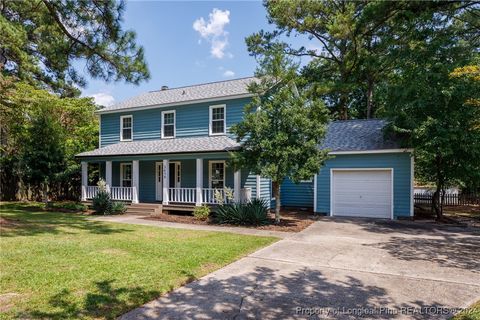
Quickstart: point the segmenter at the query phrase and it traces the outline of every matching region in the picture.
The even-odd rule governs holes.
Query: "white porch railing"
[[[116,200],[131,201],[133,198],[134,187],[110,187],[110,192],[112,200]]]
[[[97,195],[98,191],[98,187],[96,186],[86,186],[85,191],[86,189],[86,197],[87,199],[91,199],[95,197]]]
[[[107,190],[109,190],[112,199],[115,200],[127,201],[131,201],[135,198],[134,195],[136,191],[136,188],[130,187],[107,187]],[[98,193],[99,188],[97,187],[99,186],[86,186],[85,191],[86,189],[86,199],[91,199],[95,197]]]
[[[196,201],[196,188],[169,188],[169,200],[170,202],[191,203],[195,203]]]

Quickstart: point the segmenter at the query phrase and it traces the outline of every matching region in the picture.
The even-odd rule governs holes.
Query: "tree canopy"
[[[86,69],[91,77],[109,81],[122,80],[136,84],[150,77],[145,60],[143,48],[135,43],[136,37],[133,31],[123,29],[121,25],[125,8],[125,1],[107,0],[103,1],[93,0],[64,0],[58,1],[40,0],[38,1],[0,1],[0,72],[7,76],[12,76],[45,89],[49,89],[64,96],[73,96],[79,93],[74,84],[81,87],[85,85],[85,79],[73,65],[76,60],[85,61]]]
[[[423,17],[424,21],[436,16],[451,24],[462,24],[463,28],[457,29],[457,37],[461,30],[464,40],[468,37],[473,41],[478,39],[479,18],[478,13],[478,5],[473,2],[373,1],[346,1],[342,0],[314,1],[264,1],[269,22],[276,28],[272,31],[259,31],[246,39],[249,52],[255,56],[269,50],[274,46],[281,46],[287,55],[312,57],[311,61],[302,69],[302,75],[311,85],[316,94],[322,97],[336,119],[375,117],[377,110],[383,111],[386,105],[381,93],[388,76],[395,71],[395,63],[398,57],[396,49],[399,45],[408,44],[417,31],[417,25],[411,23],[414,17]],[[309,37],[308,45],[300,46],[288,40],[297,35]],[[416,23],[422,23],[417,18]]]
[[[318,146],[326,132],[326,124],[328,120],[328,113],[323,103],[318,99],[313,98],[304,90],[299,89],[296,71],[297,65],[289,58],[278,50],[267,54],[259,59],[260,63],[255,75],[261,80],[251,84],[249,90],[254,94],[253,101],[246,106],[244,120],[230,128],[242,146],[242,151],[233,154],[234,163],[238,166],[249,168],[252,172],[271,179],[273,192],[276,202],[276,221],[280,222],[280,186],[284,179],[288,177],[297,183],[303,179],[311,179],[319,170],[327,156],[326,151],[320,150]]]
[[[2,199],[34,199],[43,197],[47,188],[52,198],[65,197],[75,199],[79,195],[80,181],[80,164],[74,159],[75,154],[95,148],[98,144],[98,120],[94,113],[97,108],[91,98],[61,98],[44,90],[36,88],[24,82],[14,81],[10,78],[4,78],[0,77],[0,81],[5,90],[0,90],[0,133],[1,139],[0,180],[2,184]]]

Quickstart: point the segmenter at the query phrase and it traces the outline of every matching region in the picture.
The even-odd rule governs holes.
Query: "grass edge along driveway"
[[[51,318],[55,319],[76,318],[103,318],[112,319],[188,282],[203,276],[277,240],[276,238],[239,235],[228,233],[173,229],[92,221],[83,215],[71,213],[45,212],[38,205],[11,203],[1,203],[0,208],[1,217],[0,246],[0,318]]]

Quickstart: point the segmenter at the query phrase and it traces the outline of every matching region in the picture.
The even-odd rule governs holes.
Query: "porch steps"
[[[145,216],[157,214],[162,212],[162,204],[152,203],[140,203],[136,204],[131,204],[127,206],[127,209],[126,214],[135,215],[140,215]]]

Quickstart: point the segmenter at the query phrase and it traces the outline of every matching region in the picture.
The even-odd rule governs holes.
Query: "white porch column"
[[[234,201],[236,202],[240,202],[240,196],[241,178],[241,172],[242,171],[238,170],[234,172]]]
[[[106,161],[105,164],[105,181],[107,186],[110,187],[112,186],[112,161]]]
[[[88,163],[82,161],[81,164],[81,201],[86,201],[87,199],[86,192],[86,188],[88,184]]]
[[[133,186],[132,193],[132,203],[138,203],[138,199],[139,181],[139,161],[137,160],[133,160],[132,163],[132,188]]]
[[[169,177],[169,160],[164,158],[163,163],[163,201],[162,199],[163,204],[168,204],[169,202]]]
[[[260,199],[261,183],[261,179],[260,175],[256,175],[256,194],[255,192],[256,199]]]
[[[196,205],[199,206],[201,205],[203,201],[202,197],[203,179],[203,159],[197,157],[196,162]]]

